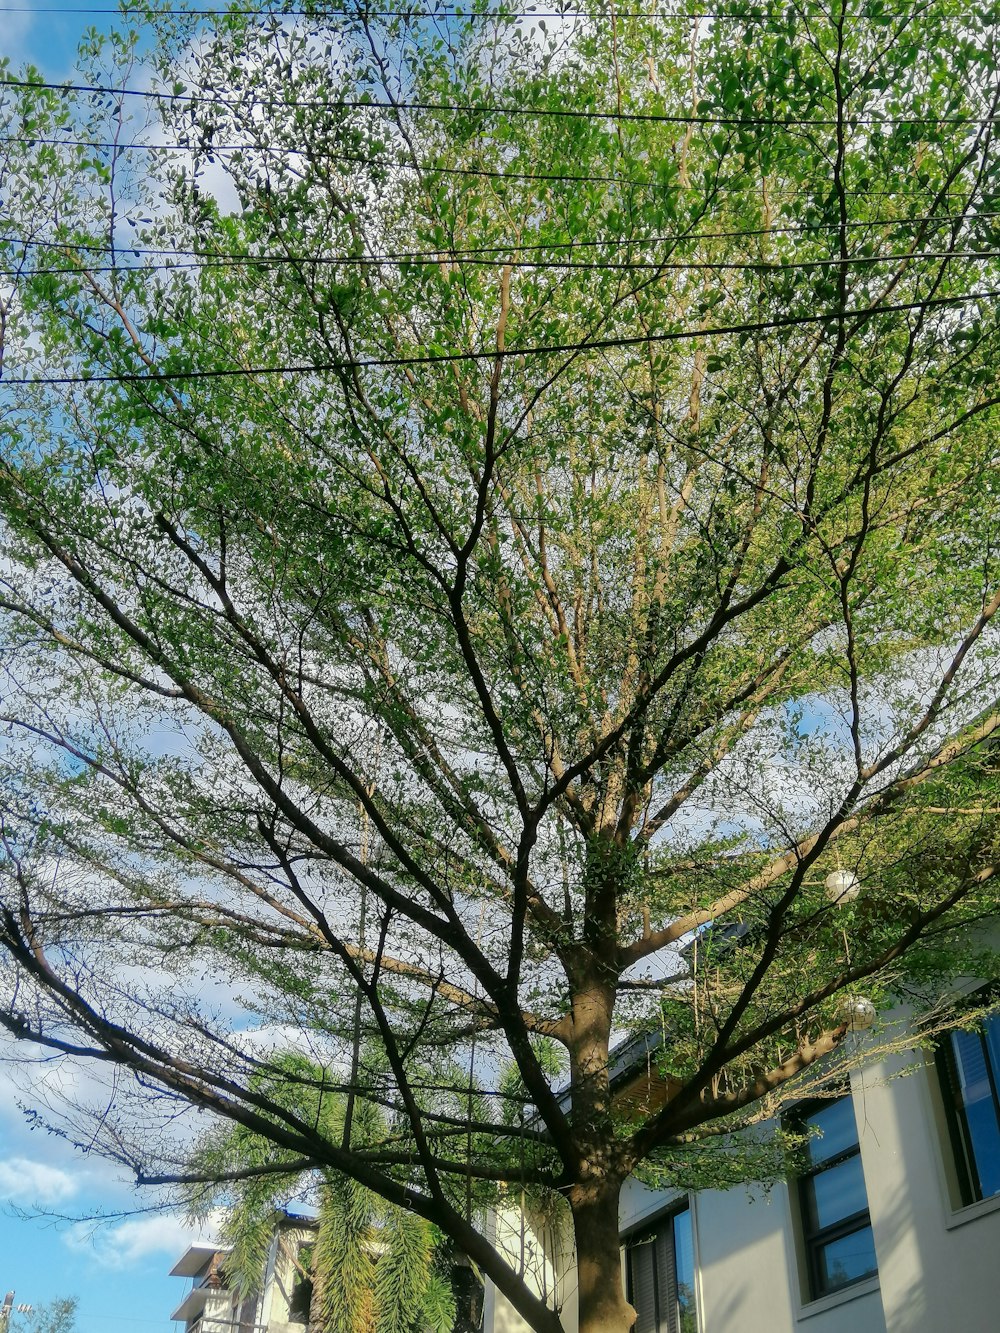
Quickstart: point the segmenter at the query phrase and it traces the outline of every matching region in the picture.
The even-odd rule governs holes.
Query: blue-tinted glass
[[[856,1154],[834,1166],[821,1171],[803,1182],[809,1217],[809,1230],[814,1231],[821,1230],[865,1210],[867,1206],[865,1183],[860,1156]]]
[[[833,1291],[875,1273],[877,1266],[871,1226],[866,1226],[827,1244],[818,1251],[820,1294]]]
[[[674,1216],[673,1224],[674,1253],[676,1281],[678,1333],[696,1333],[697,1326],[695,1290],[693,1239],[690,1209],[685,1209]]]
[[[856,1145],[858,1136],[851,1097],[844,1097],[817,1110],[809,1116],[808,1124],[818,1126],[823,1136],[811,1138],[807,1146],[811,1162],[817,1165]]]
[[[984,1036],[977,1032],[952,1032],[951,1040],[971,1150],[979,1182],[980,1197],[989,1197],[1000,1192],[1000,1121],[987,1061],[994,1053],[998,1036],[995,1020],[991,1020]]]
[[[1000,1088],[1000,1014],[987,1019],[984,1025],[984,1036],[987,1048],[989,1061],[992,1069],[995,1087]]]
[[[990,1086],[986,1060],[986,1049],[979,1033],[975,1031],[952,1031],[951,1039],[963,1102],[978,1101],[985,1095],[990,1095]]]

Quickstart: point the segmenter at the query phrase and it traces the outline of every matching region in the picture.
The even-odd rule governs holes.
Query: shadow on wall
[[[912,1071],[913,1062],[922,1058],[914,1055],[887,1060],[884,1065],[863,1072],[863,1081],[873,1080],[867,1089],[855,1089],[855,1103],[865,1160],[882,1299],[888,1333],[963,1329],[961,1322],[939,1322],[928,1307],[928,1283],[936,1272],[949,1288],[957,1276],[947,1271],[944,1207],[934,1155],[939,1149],[929,1138],[923,1081],[933,1075],[927,1070]],[[876,1151],[872,1154],[866,1136],[871,1135]],[[867,1121],[867,1103],[872,1109],[872,1121]]]
[[[497,1249],[533,1291],[551,1307],[560,1310],[565,1333],[576,1333],[575,1267],[568,1211],[537,1210],[529,1199],[522,1202],[523,1210],[516,1208],[495,1215],[493,1240]],[[492,1307],[492,1333],[527,1333],[528,1325],[499,1292],[493,1287],[490,1296]],[[490,1315],[487,1309],[486,1322],[490,1325]]]
[[[722,1300],[713,1302],[710,1318],[703,1325],[707,1333],[737,1333],[745,1333],[747,1326],[747,1312],[751,1296],[745,1284],[738,1283],[728,1288]],[[794,1333],[791,1329],[782,1329],[776,1324],[771,1324],[771,1333]]]
[[[917,1333],[920,1329],[930,1333],[934,1326],[928,1319],[926,1275],[941,1264],[940,1250],[936,1262],[921,1252],[921,1247],[913,1243],[920,1233],[914,1229],[913,1207],[906,1193],[901,1191],[889,1213],[880,1214],[876,1244],[887,1333]],[[909,1258],[908,1251],[913,1251],[913,1276],[905,1282],[897,1281],[895,1271]],[[951,1325],[962,1333],[963,1325]],[[947,1326],[941,1326],[941,1333],[946,1333]],[[970,1327],[967,1333],[976,1333]]]

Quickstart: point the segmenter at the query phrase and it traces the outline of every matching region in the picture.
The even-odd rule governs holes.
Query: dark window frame
[[[298,1244],[296,1250],[297,1263],[293,1268],[291,1286],[288,1298],[289,1321],[308,1324],[313,1294],[313,1281],[311,1273],[313,1247],[315,1242],[312,1238]],[[300,1265],[306,1271],[307,1277],[300,1269]]]
[[[654,1308],[652,1314],[653,1333],[681,1333],[684,1313],[679,1307],[676,1229],[677,1220],[686,1215],[690,1229],[692,1276],[690,1295],[694,1327],[698,1327],[698,1303],[694,1249],[694,1226],[691,1202],[690,1197],[660,1214],[652,1221],[630,1232],[624,1237],[626,1298],[638,1311],[636,1330],[642,1326],[644,1313],[636,1302],[636,1268],[633,1258],[635,1251],[648,1246],[651,1252]]]
[[[828,1247],[838,1241],[871,1227],[870,1210],[867,1203],[867,1186],[865,1186],[865,1207],[843,1216],[824,1226],[812,1225],[809,1189],[812,1181],[847,1162],[860,1157],[860,1141],[851,1093],[846,1088],[841,1096],[811,1101],[800,1105],[786,1118],[787,1126],[797,1132],[804,1132],[817,1113],[843,1100],[849,1104],[856,1132],[851,1143],[840,1151],[815,1164],[806,1161],[797,1168],[794,1180],[796,1195],[799,1234],[805,1261],[808,1300],[812,1301],[836,1294],[869,1279],[878,1273],[877,1258],[868,1271],[842,1282],[834,1283],[827,1281],[823,1264],[823,1256]]]
[[[981,1163],[977,1160],[975,1139],[969,1123],[967,1107],[962,1094],[958,1063],[953,1043],[954,1028],[942,1035],[935,1046],[934,1059],[952,1151],[952,1158],[958,1185],[959,1205],[965,1207],[984,1200],[1000,1198],[1000,1189],[986,1193],[982,1185]],[[995,1065],[985,1030],[987,1024],[1000,1026],[1000,1012],[995,1011],[984,1016],[974,1028],[962,1030],[978,1039],[995,1114],[1000,1129],[1000,1069]]]

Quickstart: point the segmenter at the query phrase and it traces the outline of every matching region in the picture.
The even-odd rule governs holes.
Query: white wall
[[[305,1324],[289,1321],[289,1305],[297,1274],[293,1258],[301,1244],[309,1244],[315,1235],[312,1229],[283,1226],[277,1229],[273,1238],[267,1263],[259,1309],[259,1319],[269,1333],[304,1333]]]
[[[990,1333],[1000,1327],[1000,1196],[963,1209],[952,1187],[951,1154],[934,1067],[925,1067],[926,1055],[909,1055],[866,1069],[854,1080],[859,1122],[868,1119],[861,1140],[888,1333],[923,1333]],[[916,1069],[906,1077],[885,1077]]]
[[[513,1198],[509,1206],[490,1216],[488,1234],[495,1247],[535,1294],[541,1296],[551,1305],[560,1309],[563,1326],[567,1333],[577,1333],[577,1309],[574,1254],[567,1210],[562,1216],[540,1216],[526,1204],[525,1225],[521,1225],[521,1206]],[[484,1333],[529,1333],[529,1326],[491,1282],[487,1282],[484,1305]]]

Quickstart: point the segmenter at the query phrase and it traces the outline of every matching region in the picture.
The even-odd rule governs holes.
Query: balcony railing
[[[199,1315],[195,1320],[187,1325],[186,1333],[267,1333],[268,1325],[235,1318],[226,1318],[220,1315]]]

